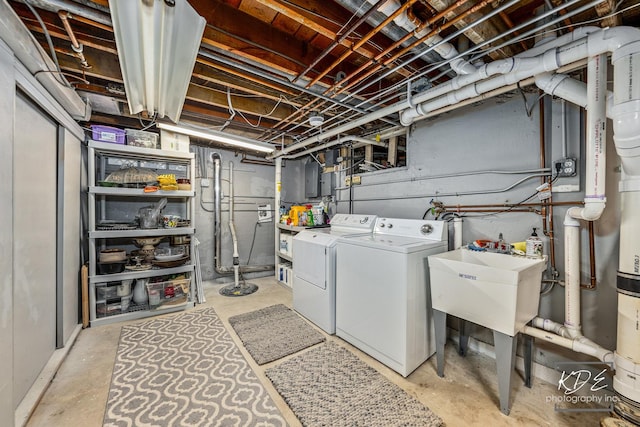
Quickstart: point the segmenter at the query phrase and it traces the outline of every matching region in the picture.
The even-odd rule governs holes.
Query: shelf
[[[176,159],[193,160],[195,157],[194,153],[188,152],[172,151],[139,147],[127,145],[102,142],[91,140],[89,140],[88,146],[101,153],[108,153],[124,155],[132,157],[143,157],[147,159],[175,160]]]
[[[292,257],[281,252],[278,252],[278,257],[285,259],[289,261],[293,262],[293,258]]]
[[[307,229],[306,227],[298,226],[294,226],[283,224],[277,224],[277,227],[282,230],[297,232],[303,231],[303,230]]]
[[[125,271],[121,273],[97,275],[88,277],[91,283],[101,283],[131,279],[153,277],[176,274],[187,272],[193,272],[194,264],[188,263],[181,266],[169,268],[162,268],[139,271]]]
[[[153,237],[179,235],[189,235],[194,234],[195,230],[193,227],[178,227],[174,228],[143,229],[126,230],[92,231],[89,232],[89,237],[95,239],[101,238],[106,239],[117,238]]]
[[[182,311],[195,305],[192,301],[188,301],[184,304],[182,304],[165,308],[146,310],[142,310],[124,313],[109,315],[102,317],[97,317],[91,321],[91,326],[97,326],[130,320],[141,319],[141,318],[179,311]]]
[[[88,193],[97,195],[120,196],[151,197],[185,198],[195,196],[195,191],[191,190],[187,191],[181,190],[166,191],[160,190],[153,192],[144,192],[144,189],[140,188],[107,187],[101,186],[91,186]]]
[[[155,163],[154,170],[169,171],[178,171],[192,180],[195,175],[195,153],[153,149],[94,141],[90,140],[88,144],[88,195],[89,233],[89,314],[91,325],[94,326],[148,317],[183,310],[194,305],[193,301],[181,302],[175,306],[171,304],[151,309],[145,305],[129,305],[128,311],[122,313],[116,312],[99,317],[96,298],[97,294],[96,287],[110,283],[119,284],[123,281],[134,280],[138,281],[161,276],[189,275],[191,281],[195,279],[195,263],[193,258],[185,263],[176,267],[162,268],[155,266],[147,270],[137,271],[127,270],[113,274],[98,274],[96,258],[100,247],[116,243],[117,239],[154,238],[168,238],[172,236],[192,236],[196,233],[192,222],[195,211],[195,189],[185,190],[145,192],[143,188],[99,186],[96,181],[104,178],[108,170],[114,170],[118,164],[123,164],[127,161]],[[138,212],[141,205],[153,203],[161,198],[167,198],[170,211],[192,221],[187,227],[145,229],[137,228],[121,230],[105,229],[98,230],[98,223],[114,216],[119,217],[131,218]],[[189,239],[190,254],[195,252],[194,239]],[[193,300],[193,294],[188,298]]]

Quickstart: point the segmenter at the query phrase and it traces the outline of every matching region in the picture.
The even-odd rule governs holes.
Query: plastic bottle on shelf
[[[314,215],[312,210],[311,205],[308,205],[307,217],[307,221],[306,226],[311,227],[313,227],[315,224],[314,219]]]
[[[538,237],[535,226],[531,235],[526,241],[526,256],[533,258],[541,258],[543,250],[543,244],[542,239]]]

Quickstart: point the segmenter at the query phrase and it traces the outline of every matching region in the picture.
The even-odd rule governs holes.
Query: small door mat
[[[333,343],[326,343],[303,353],[266,370],[266,375],[304,426],[359,427],[398,427],[402,426],[435,427],[444,425],[442,419],[417,400],[369,366],[348,350]]]
[[[261,365],[284,357],[316,344],[324,341],[325,337],[293,311],[284,305],[278,304],[251,312],[230,317],[229,322],[257,364]]]

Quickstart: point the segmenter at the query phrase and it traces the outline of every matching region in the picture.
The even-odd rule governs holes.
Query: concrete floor
[[[447,342],[445,378],[437,377],[433,356],[408,377],[404,378],[335,336],[327,336],[328,339],[348,348],[385,376],[422,402],[442,418],[448,426],[490,425],[495,426],[598,426],[607,413],[580,412],[564,413],[555,412],[552,403],[546,401],[547,396],[558,396],[557,384],[545,383],[535,378],[531,390],[523,386],[520,375],[515,375],[511,392],[512,408],[510,416],[503,415],[498,408],[497,380],[494,360],[470,350],[466,358],[459,357],[453,343]],[[123,323],[84,329],[27,424],[30,427],[88,427],[101,426],[121,327]],[[301,425],[265,376],[263,371],[284,359],[260,366],[256,365],[228,324],[228,317],[279,303],[292,307],[292,291],[269,277],[249,281],[260,286],[255,294],[238,298],[222,297],[217,292],[222,285],[211,282],[205,283],[207,303],[195,307],[213,306],[250,364],[291,426]]]

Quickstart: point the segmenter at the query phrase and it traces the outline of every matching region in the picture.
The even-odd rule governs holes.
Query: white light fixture
[[[275,147],[269,144],[243,137],[239,136],[211,130],[203,131],[187,127],[174,125],[163,123],[158,123],[156,127],[169,131],[209,140],[215,141],[250,150],[268,153],[274,152]]]
[[[321,126],[324,122],[324,117],[320,114],[316,112],[312,112],[310,115],[308,120],[310,125],[314,127],[318,127]]]
[[[157,113],[157,117],[167,117],[177,123],[181,113],[206,22],[185,0],[109,0],[111,14],[119,60],[131,115],[146,111],[151,116]]]

